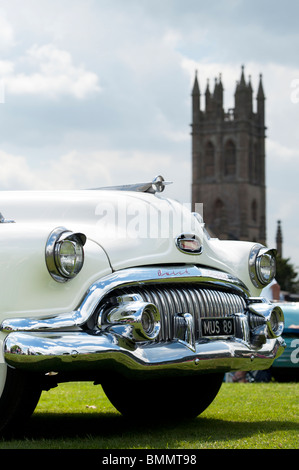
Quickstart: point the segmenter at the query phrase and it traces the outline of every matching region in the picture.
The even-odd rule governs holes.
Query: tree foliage
[[[286,291],[292,293],[297,293],[298,289],[298,277],[297,279],[298,274],[295,269],[292,263],[290,263],[290,258],[285,259],[278,256],[277,257],[276,279],[282,291]]]

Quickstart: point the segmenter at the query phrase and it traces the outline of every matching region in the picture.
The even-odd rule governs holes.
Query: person
[[[280,286],[276,280],[277,279],[273,279],[272,282],[267,285],[262,291],[260,296],[265,298],[270,301],[279,301],[280,299]]]
[[[247,374],[247,372],[243,371],[239,371],[235,372],[232,378],[232,382],[247,383],[248,381],[246,376]]]

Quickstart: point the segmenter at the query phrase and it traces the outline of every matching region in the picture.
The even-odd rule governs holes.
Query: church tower
[[[221,75],[215,82],[213,92],[208,81],[204,95],[205,109],[200,108],[202,95],[200,91],[199,81],[196,73],[192,94],[192,204],[194,209],[196,203],[203,203],[203,213],[205,222],[209,230],[218,238],[257,241],[265,245],[266,241],[265,160],[265,99],[261,75],[259,81],[256,112],[253,108],[253,91],[250,78],[246,83],[244,73],[243,66],[240,79],[236,86],[235,95],[235,108],[224,111],[223,105],[223,88]]]
[[[279,258],[282,258],[282,249],[283,241],[281,225],[281,221],[279,219],[277,222],[276,243],[277,254],[281,257]]]

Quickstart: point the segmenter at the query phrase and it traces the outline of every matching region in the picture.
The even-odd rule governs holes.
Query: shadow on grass
[[[144,421],[132,422],[115,413],[73,414],[60,414],[40,413],[33,416],[27,424],[25,430],[21,434],[15,435],[13,439],[23,440],[23,442],[34,442],[37,447],[50,447],[61,440],[60,448],[70,447],[75,448],[94,448],[103,449],[132,448],[136,447],[161,449],[168,448],[176,448],[180,441],[187,442],[190,449],[197,447],[199,442],[204,443],[248,438],[259,433],[268,434],[275,433],[280,430],[285,432],[299,430],[295,423],[286,421],[265,421],[243,422],[227,421],[219,419],[199,417],[191,421],[176,423],[170,422],[166,423],[156,422],[152,415],[145,416]]]

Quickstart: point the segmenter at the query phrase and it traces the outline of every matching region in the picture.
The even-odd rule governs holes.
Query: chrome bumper
[[[225,372],[236,370],[258,370],[270,367],[274,359],[284,352],[284,343],[281,337],[269,340],[258,350],[251,348],[243,342],[235,339],[227,340],[204,340],[197,344],[194,352],[180,341],[162,344],[134,345],[125,339],[108,334],[91,335],[83,332],[55,333],[24,333],[18,332],[9,334],[5,341],[4,353],[7,364],[15,368],[46,373],[51,371],[55,372],[70,371],[110,371],[129,375],[133,373],[135,377],[138,373],[152,375],[164,373],[174,374],[178,373]]]
[[[92,285],[77,309],[73,312],[47,317],[12,318],[2,322],[0,329],[6,336],[3,343],[5,361],[9,366],[19,369],[44,373],[57,372],[113,371],[125,374],[181,374],[241,370],[259,370],[269,368],[272,363],[284,350],[284,342],[281,337],[283,325],[283,313],[280,309],[260,299],[249,298],[246,288],[239,280],[225,273],[194,266],[172,268],[168,271],[154,267],[127,269],[110,275]],[[213,288],[226,289],[237,292],[242,296],[245,310],[241,311],[237,309],[228,315],[234,316],[238,325],[238,336],[216,337],[198,337],[198,329],[202,317],[175,310],[176,314],[172,318],[177,326],[172,332],[172,336],[162,336],[141,334],[141,313],[152,304],[142,302],[134,296],[130,296],[129,301],[120,296],[120,302],[107,311],[104,320],[98,307],[115,289],[128,288],[138,285],[144,289],[148,286],[156,286],[163,287],[175,284],[178,288],[187,284],[190,286],[200,284]],[[95,314],[97,318],[97,325],[86,331],[85,326]],[[213,311],[212,296],[208,306]],[[196,312],[201,311],[201,304],[197,304]],[[166,298],[160,297],[161,307]],[[224,317],[228,311],[223,307]],[[169,324],[163,329],[168,332]],[[175,308],[179,304],[175,301]]]

